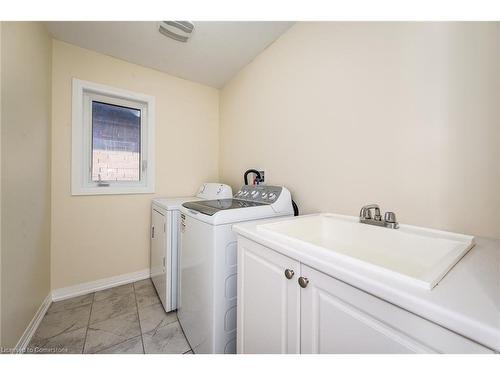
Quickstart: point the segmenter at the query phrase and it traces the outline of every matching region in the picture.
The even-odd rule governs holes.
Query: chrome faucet
[[[375,204],[371,204],[362,207],[360,211],[359,220],[360,223],[386,227],[386,228],[397,229],[400,227],[396,220],[396,216],[394,212],[386,212],[382,221],[382,219],[380,210],[379,206]],[[371,210],[375,211],[373,217],[372,215]]]

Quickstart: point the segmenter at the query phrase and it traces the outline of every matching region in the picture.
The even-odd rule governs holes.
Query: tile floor
[[[52,303],[34,335],[28,347],[28,353],[93,353],[148,354],[153,353],[176,354],[192,354],[191,349],[182,331],[175,312],[165,313],[150,279],[144,280],[66,300]]]

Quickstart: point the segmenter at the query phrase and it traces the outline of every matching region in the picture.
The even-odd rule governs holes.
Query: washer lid
[[[220,200],[209,200],[183,203],[182,206],[188,209],[192,210],[211,216],[220,211],[252,207],[261,206],[265,206],[269,204],[256,202],[237,199],[222,199]]]
[[[169,211],[170,210],[179,210],[182,204],[186,202],[193,201],[201,200],[201,198],[195,197],[177,197],[173,198],[156,198],[152,200],[153,204],[162,208]]]

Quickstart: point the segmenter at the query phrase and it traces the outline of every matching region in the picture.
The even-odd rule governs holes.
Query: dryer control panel
[[[234,195],[234,198],[238,199],[270,204],[276,202],[282,191],[282,186],[256,185],[243,185],[239,191]]]
[[[225,184],[215,183],[204,183],[199,189],[196,197],[204,199],[227,199],[232,197],[232,191],[231,187]]]

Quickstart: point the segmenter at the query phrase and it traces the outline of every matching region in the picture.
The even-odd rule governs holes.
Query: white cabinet
[[[385,320],[389,320],[391,315],[386,316],[386,319],[380,319],[373,313],[376,309],[375,300],[370,303],[363,304],[362,298],[369,295],[358,295],[359,291],[337,280],[304,265],[302,265],[302,275],[310,280],[306,288],[301,289],[301,343],[302,353],[374,353],[418,353],[435,352],[432,349],[424,346],[414,339],[398,330]]]
[[[300,288],[296,281],[300,271],[300,263],[283,255],[240,238],[238,242],[238,278],[237,327],[237,353],[300,353],[299,333],[300,329]],[[288,278],[284,276],[287,269]]]
[[[238,353],[446,353],[492,353],[489,349],[451,331],[301,263],[264,246],[240,236],[238,240]],[[294,276],[289,280],[285,275],[286,269],[294,269]]]

